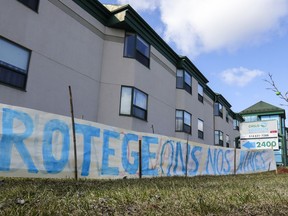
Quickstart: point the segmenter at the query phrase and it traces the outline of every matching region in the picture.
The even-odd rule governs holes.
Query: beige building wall
[[[103,47],[103,38],[104,34],[100,31],[106,29],[99,22],[90,16],[71,1],[62,1],[71,4],[68,6],[56,0],[40,1],[38,14],[18,1],[2,1],[0,9],[0,20],[2,20],[0,27],[0,35],[32,51],[29,67],[26,91],[15,89],[4,85],[0,85],[0,101],[3,103],[16,105],[64,115],[70,115],[70,110],[68,86],[71,85],[74,99],[75,113],[76,117],[96,121],[97,119],[97,106],[98,99],[100,74],[102,69]],[[77,7],[77,14],[72,10]],[[79,20],[74,20],[76,16]]]
[[[181,132],[175,132],[175,109],[182,109],[192,114],[192,134],[188,136],[189,140],[210,145],[214,145],[214,129],[219,129],[225,134],[231,134],[230,139],[232,143],[233,123],[226,124],[224,112],[223,119],[214,116],[213,111],[214,101],[204,93],[204,103],[198,102],[198,82],[192,74],[192,95],[181,89],[176,89],[176,66],[166,59],[155,47],[151,46],[150,61],[150,68],[146,67],[133,58],[127,58],[123,57],[125,30],[106,27],[71,0],[50,0],[40,1],[38,14],[17,1],[7,1],[1,2],[0,13],[0,20],[6,20],[0,24],[0,36],[10,40],[30,50],[31,54],[26,92],[0,84],[0,99],[1,103],[31,108],[53,113],[70,116],[70,108],[68,86],[72,86],[75,117],[132,130],[151,133],[153,128],[155,133],[186,139],[188,134]],[[148,95],[148,115],[147,122],[136,118],[119,115],[121,85],[136,87]],[[204,121],[204,139],[198,139],[198,118]],[[12,11],[15,16],[10,16]]]

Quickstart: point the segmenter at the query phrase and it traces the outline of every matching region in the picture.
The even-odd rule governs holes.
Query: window
[[[147,67],[149,67],[150,61],[150,45],[139,36],[135,34],[131,33],[126,33],[125,40],[124,51],[124,55],[125,57],[134,58],[141,63]]]
[[[214,115],[217,116],[221,116],[219,117],[223,118],[223,107],[221,103],[215,103],[214,106]]]
[[[187,72],[183,70],[177,70],[176,81],[176,88],[181,89],[185,89],[188,93],[192,94],[192,76]]]
[[[26,86],[27,76],[28,72],[28,68],[30,57],[30,51],[20,46],[5,39],[0,37],[0,82],[7,85],[17,88],[25,90]]]
[[[36,12],[38,11],[39,0],[17,0],[22,3],[28,7]]]
[[[202,120],[198,119],[198,138],[203,139],[204,139],[204,122]]]
[[[249,122],[258,121],[260,120],[257,115],[250,115],[248,116],[243,116],[245,122]]]
[[[185,132],[191,134],[191,114],[185,111],[181,110],[176,110],[176,131],[179,132]]]
[[[200,84],[198,84],[198,100],[203,103],[203,94],[204,96],[203,91],[203,86]]]
[[[239,121],[235,119],[233,119],[233,129],[235,130],[239,130]]]
[[[120,115],[133,116],[140,119],[145,120],[147,120],[147,109],[148,95],[145,93],[133,87],[122,86],[121,88],[121,92],[120,111]]]
[[[229,147],[230,143],[230,139],[229,135],[226,134],[226,147]]]
[[[215,145],[223,146],[223,132],[218,130],[215,130]]]
[[[229,114],[227,108],[226,111],[226,122],[229,123]]]

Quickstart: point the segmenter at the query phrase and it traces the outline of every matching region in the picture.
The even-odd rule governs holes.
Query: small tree
[[[282,93],[278,88],[273,79],[272,74],[269,73],[269,75],[268,73],[269,79],[264,79],[265,82],[270,83],[268,84],[272,87],[266,88],[267,89],[273,91],[279,98],[285,100],[287,103],[288,101],[288,91],[284,94],[282,94]],[[287,104],[280,104],[283,106],[288,106]]]

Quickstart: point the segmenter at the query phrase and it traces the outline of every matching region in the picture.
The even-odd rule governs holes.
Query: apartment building
[[[0,13],[1,24],[0,29],[0,103],[26,107],[62,115],[70,115],[70,110],[68,86],[72,87],[75,117],[131,130],[167,135],[210,145],[217,145],[229,147],[235,147],[235,138],[239,137],[239,123],[243,120],[241,116],[233,112],[229,103],[222,95],[214,92],[208,85],[208,80],[187,57],[177,54],[143,19],[130,5],[103,5],[97,0],[11,0],[1,2]]]

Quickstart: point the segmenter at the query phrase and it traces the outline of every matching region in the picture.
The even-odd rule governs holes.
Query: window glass
[[[191,114],[190,114],[186,112],[184,112],[184,124],[185,124],[189,126],[191,126]]]
[[[219,139],[220,141],[219,135],[219,131],[215,131],[215,144],[219,144]]]
[[[191,75],[187,72],[185,70],[185,78],[184,76],[185,80],[185,83],[190,86],[192,86],[192,79]]]
[[[121,101],[120,112],[121,114],[130,115],[131,113],[131,100],[132,92],[132,88],[128,87],[122,87],[121,96]]]
[[[177,70],[176,85],[177,88],[181,88],[181,90],[184,86],[183,85],[183,79],[184,81],[183,76],[183,70]]]
[[[258,115],[250,115],[252,116],[247,116],[243,117],[245,121],[245,122],[249,122],[258,121],[259,120],[257,116]]]
[[[124,50],[124,56],[127,57],[134,58],[139,62],[147,67],[149,67],[150,61],[150,45],[146,42],[140,37],[133,33],[126,33],[125,39]]]
[[[22,48],[7,41],[0,38],[0,64],[6,66],[23,73],[27,73],[28,64],[29,60],[30,52]]]
[[[202,85],[198,84],[198,94],[202,96],[203,96],[203,89]]]
[[[26,84],[28,71],[28,67],[30,56],[30,52],[29,50],[24,48],[5,39],[0,37],[0,82],[7,85],[21,89],[25,89],[26,88]]]
[[[219,140],[222,141],[223,141],[223,132],[219,131]]]
[[[203,121],[199,119],[198,120],[198,130],[203,131]]]
[[[137,38],[136,49],[140,52],[147,57],[149,57],[149,46],[141,37],[137,36]]]
[[[229,135],[226,135],[226,143],[229,143],[230,142],[230,138]]]
[[[177,109],[176,114],[176,131],[183,131],[183,111],[178,111]]]
[[[135,55],[135,35],[133,34],[128,34],[127,32],[125,39],[124,52],[124,56],[129,57],[134,57]]]
[[[147,120],[147,105],[148,95],[147,95],[143,92],[133,87],[126,87],[122,86],[121,91],[120,111],[120,114],[125,115],[133,116],[139,118],[143,120]]]
[[[133,104],[141,108],[146,110],[147,106],[147,95],[140,91],[136,89],[134,89],[134,91]]]

